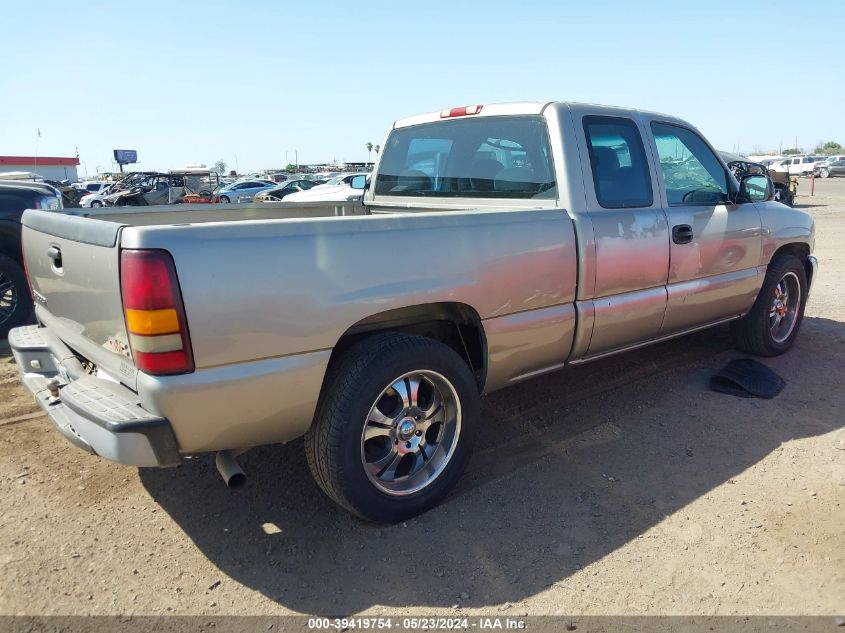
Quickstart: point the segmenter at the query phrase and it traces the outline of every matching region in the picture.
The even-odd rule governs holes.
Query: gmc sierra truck
[[[113,461],[140,466],[176,466],[185,455],[216,451],[218,469],[231,486],[245,481],[236,456],[251,447],[303,438],[308,462],[321,489],[345,509],[372,521],[395,522],[427,510],[448,494],[466,466],[479,428],[479,396],[528,378],[730,321],[739,348],[762,357],[785,353],[796,339],[816,267],[813,221],[808,214],[773,201],[772,182],[762,173],[736,178],[696,128],[672,116],[627,109],[555,102],[502,104],[454,108],[399,120],[390,129],[371,180],[359,176],[352,186],[365,190],[361,202],[161,207],[110,209],[82,218],[29,209],[23,217],[23,245],[38,325],[13,329],[9,341],[25,382],[59,431],[80,447]]]

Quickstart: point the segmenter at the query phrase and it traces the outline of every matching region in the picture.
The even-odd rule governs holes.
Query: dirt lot
[[[725,327],[536,380],[487,397],[483,407],[485,432],[470,471],[457,492],[439,508],[405,524],[378,528],[348,517],[323,497],[307,473],[301,443],[254,450],[242,460],[251,480],[246,489],[232,493],[223,486],[209,457],[192,459],[176,470],[141,470],[107,463],[71,447],[43,417],[19,418],[36,410],[19,383],[7,349],[0,352],[0,537],[0,614],[233,614],[472,613],[503,614],[834,614],[845,605],[845,388],[845,179],[816,181],[816,197],[808,198],[809,182],[802,182],[798,203],[816,216],[820,271],[796,348],[785,356],[765,362],[788,381],[782,395],[771,401],[737,399],[707,390],[708,377],[736,356]]]

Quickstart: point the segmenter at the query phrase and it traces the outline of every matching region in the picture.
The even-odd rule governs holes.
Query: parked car
[[[299,178],[298,180],[290,180],[279,186],[261,191],[254,196],[253,201],[258,202],[265,202],[278,201],[283,199],[287,196],[294,193],[305,191],[317,186],[316,182]]]
[[[793,156],[785,159],[778,164],[769,165],[769,170],[782,171],[786,171],[792,176],[805,176],[813,173],[814,165],[817,159],[813,156]]]
[[[358,176],[366,177],[368,174],[363,173],[359,174],[348,174],[336,176],[324,184],[314,187],[307,191],[292,194],[286,199],[290,202],[342,201],[348,201],[360,199],[362,195],[362,191],[354,189],[351,185],[352,181]]]
[[[222,203],[239,202],[250,202],[256,193],[276,187],[278,184],[269,180],[248,180],[240,181],[222,188],[218,192],[218,201]]]
[[[122,211],[114,217],[80,218],[36,210],[24,213],[23,243],[40,325],[13,329],[8,339],[25,383],[59,431],[79,447],[115,461],[142,466],[176,466],[184,456],[216,450],[219,472],[232,487],[246,481],[236,456],[249,447],[303,438],[308,464],[321,489],[343,508],[372,521],[399,521],[429,509],[451,491],[468,463],[476,434],[484,431],[479,396],[532,377],[731,321],[735,343],[747,353],[770,357],[788,351],[797,337],[816,268],[813,219],[808,213],[773,202],[770,180],[753,172],[736,179],[696,129],[679,118],[627,109],[555,102],[499,104],[456,108],[396,121],[368,186],[361,175],[350,184],[364,193],[363,201],[298,207],[284,202],[247,211],[218,206],[199,213],[171,206]]]
[[[816,176],[824,178],[834,175],[842,175],[840,167],[838,163],[844,160],[845,160],[845,155],[837,155],[835,156],[818,157],[818,159],[814,164],[814,168],[813,172]],[[834,167],[832,163],[837,163]]]
[[[814,175],[824,178],[835,176],[845,176],[845,156],[837,156],[816,164],[814,171]]]
[[[86,208],[98,208],[104,206],[104,201],[106,197],[117,190],[115,182],[95,193],[90,193],[83,196],[79,202],[81,207]]]
[[[75,183],[71,186],[85,192],[88,194],[97,193],[109,188],[114,183],[103,181],[89,181],[85,182]]]
[[[32,299],[26,280],[21,249],[21,217],[25,209],[42,209],[50,211],[60,211],[63,207],[61,193],[51,186],[44,183],[29,181],[10,181],[0,180],[0,339],[5,339],[10,329],[29,322],[32,316]]]

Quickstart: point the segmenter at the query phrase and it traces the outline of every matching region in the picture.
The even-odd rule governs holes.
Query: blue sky
[[[691,121],[720,149],[775,149],[799,144],[810,149],[821,139],[845,142],[845,55],[836,52],[845,27],[845,2],[806,4],[769,0],[762,2],[498,2],[366,2],[179,1],[101,2],[42,1],[3,3],[0,48],[0,154],[42,155],[81,155],[80,175],[110,168],[112,148],[138,149],[140,169],[160,169],[221,159],[242,172],[285,165],[298,149],[299,162],[366,160],[365,142],[381,143],[392,119],[449,106],[517,100],[567,100],[629,106],[667,112]]]

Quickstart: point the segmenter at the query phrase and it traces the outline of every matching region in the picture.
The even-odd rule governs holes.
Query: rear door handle
[[[693,238],[693,231],[691,226],[687,224],[675,225],[672,230],[672,239],[675,244],[687,244],[692,242]]]

